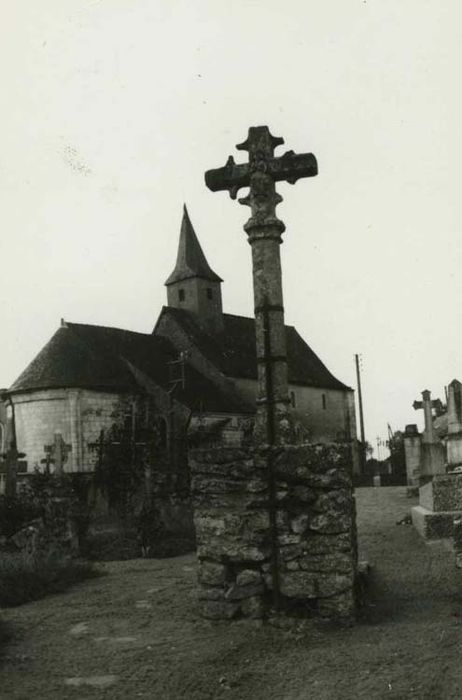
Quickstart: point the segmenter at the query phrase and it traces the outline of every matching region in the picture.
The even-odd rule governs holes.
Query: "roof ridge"
[[[89,328],[97,328],[102,330],[117,331],[143,336],[147,336],[151,337],[153,333],[146,333],[139,331],[135,331],[127,329],[111,326],[106,326],[97,324],[79,323],[68,321],[66,321],[66,325],[70,328],[82,327]],[[158,337],[157,335],[153,337]]]

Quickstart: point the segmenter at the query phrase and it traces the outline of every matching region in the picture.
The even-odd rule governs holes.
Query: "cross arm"
[[[224,167],[210,170],[205,173],[205,182],[207,187],[213,192],[224,190],[228,190],[231,198],[235,199],[239,189],[250,185],[250,169],[248,164],[236,164],[233,157],[229,156],[227,163]]]
[[[288,151],[283,156],[268,159],[263,157],[259,160],[258,153],[249,164],[236,164],[231,155],[224,167],[210,170],[205,173],[205,184],[212,191],[228,190],[232,199],[236,198],[239,189],[250,185],[252,172],[263,172],[269,174],[274,181],[286,181],[294,185],[299,178],[312,177],[318,174],[317,158],[312,154],[296,154],[292,151]]]
[[[414,401],[413,406],[414,409],[417,410],[421,409],[425,406],[424,405],[422,401]]]

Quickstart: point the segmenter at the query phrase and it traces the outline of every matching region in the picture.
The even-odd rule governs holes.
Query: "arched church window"
[[[295,394],[292,390],[290,393],[290,400],[292,407],[295,407],[296,405],[296,401]]]
[[[0,422],[0,453],[6,452],[5,451],[5,429],[4,425]]]
[[[213,293],[211,288],[206,288],[206,293],[207,299],[212,300],[213,298]]]
[[[184,301],[185,299],[185,290],[183,289],[179,289],[178,292],[178,297],[180,302]]]

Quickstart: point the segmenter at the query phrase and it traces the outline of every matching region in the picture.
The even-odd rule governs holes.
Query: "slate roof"
[[[257,379],[257,369],[255,335],[255,320],[251,318],[223,313],[224,327],[223,333],[211,335],[205,326],[201,325],[196,315],[189,311],[164,306],[160,315],[167,314],[177,321],[193,342],[211,362],[213,362],[227,377]],[[334,377],[320,359],[292,326],[286,326],[286,335],[289,372],[289,381],[294,384],[349,391],[353,390]],[[159,323],[160,317],[154,332],[154,334]]]
[[[83,388],[113,391],[139,391],[144,388],[130,369],[130,364],[157,384],[168,390],[171,376],[168,362],[178,359],[178,352],[168,339],[150,334],[145,334],[114,328],[82,324],[66,323],[56,332],[48,343],[9,389],[10,393],[53,388]],[[226,391],[189,365],[185,366],[185,387],[177,390],[173,396],[192,409],[199,408],[213,412],[240,413],[251,413],[255,410],[246,400],[236,393]]]
[[[182,281],[189,278],[196,277],[212,281],[222,282],[223,281],[210,267],[203,252],[191,222],[186,206],[184,205],[177,258],[175,268],[164,284],[167,286]]]

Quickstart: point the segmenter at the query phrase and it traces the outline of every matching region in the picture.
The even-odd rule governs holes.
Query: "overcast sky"
[[[224,278],[224,306],[229,313],[252,315],[251,258],[243,227],[249,212],[223,193],[210,193],[203,184],[203,171],[223,165],[231,152],[239,162],[247,155],[234,150],[251,125],[267,124],[289,149],[316,153],[319,177],[277,186],[284,199],[277,212],[287,226],[282,250],[286,316],[339,379],[355,387],[354,353],[362,353],[366,431],[369,441],[386,436],[388,422],[396,429],[421,419],[411,405],[425,387],[444,399],[444,386],[462,374],[461,294],[462,290],[461,100],[462,12],[456,0],[42,0],[3,0],[0,61],[2,145],[0,172],[2,342],[0,349],[0,386],[9,386],[59,327],[60,318],[150,332],[166,298],[164,283],[174,264],[184,200],[211,267]]]

